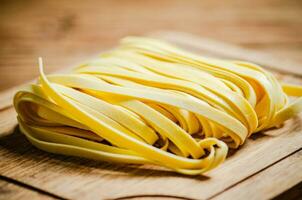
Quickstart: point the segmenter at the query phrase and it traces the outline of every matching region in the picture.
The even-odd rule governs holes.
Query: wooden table
[[[214,54],[226,57],[253,58],[274,69],[280,68],[291,71],[288,73],[277,71],[288,80],[302,83],[296,75],[302,72],[302,1],[226,1],[222,4],[217,2],[206,1],[131,1],[80,1],[5,1],[0,4],[0,91],[20,84],[37,76],[37,56],[43,56],[49,73],[82,60],[100,51],[114,46],[121,37],[128,35],[143,35],[152,32],[154,36],[164,38],[197,51]],[[123,166],[49,154],[38,150],[31,146],[16,129],[13,134],[0,139],[0,199],[87,199],[122,198],[133,194],[136,199],[141,199],[188,197],[195,199],[213,198],[220,199],[264,198],[295,199],[301,196],[302,186],[301,117],[287,122],[283,129],[254,136],[222,166],[204,176],[194,178],[181,176],[165,171],[159,171],[155,168],[142,169],[131,166]],[[8,130],[15,125],[15,116],[10,105],[12,89],[0,92],[0,130],[8,133],[12,131]],[[201,36],[239,45],[245,48],[257,50],[256,52],[218,43],[181,34],[161,33],[154,34],[154,32],[162,29],[189,32]],[[262,56],[263,52],[272,54]],[[145,189],[141,189],[146,182]]]

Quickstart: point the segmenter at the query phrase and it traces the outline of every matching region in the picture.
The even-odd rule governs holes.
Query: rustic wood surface
[[[3,200],[18,200],[22,199],[41,200],[48,200],[55,199],[49,196],[45,195],[44,195],[35,191],[29,190],[8,181],[7,181],[0,179],[0,199]]]
[[[114,46],[121,37],[129,35],[137,35],[164,29],[169,30],[187,32],[256,49],[260,49],[273,54],[283,59],[302,61],[302,0],[264,0],[242,1],[229,0],[219,1],[203,1],[195,0],[188,2],[168,0],[154,0],[142,1],[136,0],[116,1],[76,0],[72,1],[64,0],[57,1],[47,0],[1,0],[0,17],[0,90],[25,82],[37,76],[37,68],[36,64],[38,56],[43,56],[48,71],[53,71],[79,61],[104,49]]]
[[[251,59],[276,70],[278,76],[289,82],[302,83],[299,74],[302,74],[302,1],[227,1],[223,4],[210,1],[192,1],[188,4],[181,1],[99,1],[48,1],[23,1],[19,0],[14,2],[1,0],[0,15],[0,91],[32,79],[37,75],[36,60],[37,56],[43,56],[47,66],[47,71],[51,72],[82,60],[100,51],[114,46],[120,38],[126,35],[144,35],[150,31],[152,36],[162,38],[199,52],[226,57]],[[71,199],[155,199],[187,198],[196,199],[238,199],[247,198],[260,199],[276,197],[280,199],[296,199],[301,197],[302,165],[302,126],[301,117],[290,120],[280,129],[254,135],[240,150],[231,154],[226,162],[218,168],[203,176],[197,177],[182,176],[156,167],[148,166],[117,165],[45,153],[31,146],[15,126],[15,114],[11,105],[11,98],[17,87],[0,92],[0,134],[15,132],[0,139],[0,199],[50,199],[54,198]],[[183,31],[226,42],[225,44],[176,32]],[[155,32],[161,29],[172,30],[172,32]],[[228,42],[242,46],[237,48],[226,43]],[[292,188],[291,193],[285,191]]]
[[[113,199],[133,197],[163,198],[218,199],[229,199],[246,197],[253,198],[272,198],[301,182],[302,178],[301,170],[302,122],[300,116],[286,122],[282,128],[253,135],[238,151],[232,153],[223,165],[203,176],[195,177],[184,176],[152,166],[117,165],[78,158],[55,155],[40,151],[30,145],[16,127],[13,135],[9,135],[0,140],[0,145],[4,148],[0,150],[0,174],[4,176],[30,187],[34,190],[42,191],[49,195],[53,195],[68,199]],[[152,35],[176,42],[185,43],[176,35],[174,38],[170,31],[168,39],[166,31]],[[291,75],[287,75],[283,73],[281,77],[285,80],[302,84],[302,79]],[[4,111],[13,112],[13,108],[9,107],[1,111],[5,117],[9,114]],[[200,50],[196,42],[194,51]],[[188,41],[195,38],[187,38]],[[187,44],[187,49],[191,45]]]
[[[250,200],[254,199],[256,200],[265,198],[268,199],[273,196],[278,195],[283,189],[283,191],[287,190],[289,185],[294,185],[298,183],[302,180],[302,158],[301,160],[302,154],[302,149],[296,153],[263,171],[238,184],[237,186],[232,188],[225,192],[224,192],[215,199],[219,200],[228,199],[244,199],[248,195]],[[272,180],[273,184],[268,184],[268,180]],[[278,190],[276,190],[275,186],[278,186]],[[248,188],[254,188],[252,190]]]

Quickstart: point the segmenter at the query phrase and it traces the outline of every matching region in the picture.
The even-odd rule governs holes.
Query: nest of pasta
[[[83,157],[111,162],[116,162],[136,164],[153,164],[163,166],[184,174],[201,174],[214,168],[225,160],[229,148],[237,148],[244,143],[251,134],[276,126],[298,113],[302,108],[302,101],[300,97],[290,103],[288,95],[302,96],[302,88],[294,85],[283,85],[269,72],[257,65],[249,62],[225,60],[205,57],[191,53],[155,39],[135,37],[127,37],[121,41],[120,46],[76,67],[70,73],[46,75],[43,72],[42,60],[40,60],[40,77],[36,84],[29,85],[15,94],[14,105],[18,115],[20,129],[34,146],[49,152]]]

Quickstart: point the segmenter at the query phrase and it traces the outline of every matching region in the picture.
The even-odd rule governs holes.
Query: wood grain
[[[43,152],[32,147],[18,131],[4,139],[0,141],[1,148],[0,153],[0,171],[2,175],[39,188],[50,193],[56,194],[65,198],[79,199],[114,198],[137,195],[158,195],[184,197],[195,199],[206,199],[211,197],[222,191],[268,167],[273,163],[278,162],[290,154],[301,149],[302,139],[300,117],[288,122],[283,128],[269,132],[264,135],[257,135],[252,138],[238,151],[229,157],[225,163],[215,170],[209,173],[205,176],[193,177],[183,176],[151,166],[143,166],[117,165],[78,158],[55,155]]]
[[[271,167],[260,172],[246,180],[242,182],[228,190],[213,198],[214,200],[232,199],[237,200],[244,199],[248,196],[250,200],[266,199],[270,199],[276,196],[289,188],[294,186],[299,183],[302,179],[302,149],[296,153],[281,161]],[[260,184],[254,184],[258,182]]]
[[[291,83],[295,79],[294,83],[302,83],[299,79],[292,76],[302,76],[301,64],[290,61],[285,62],[281,59],[276,59],[271,55],[268,54],[261,51],[254,51],[246,49],[241,47],[210,39],[196,36],[187,33],[163,31],[158,31],[147,35],[148,36],[161,39],[190,50],[205,55],[223,58],[244,60],[252,62],[259,64],[272,71],[280,75],[280,73],[293,75],[291,76],[283,76],[282,79],[289,78]],[[18,124],[15,118],[16,114],[12,107],[13,101],[13,97],[16,92],[25,85],[36,80],[32,80],[28,82],[28,83],[13,87],[4,91],[0,92],[0,110],[4,111],[0,115],[5,115],[6,117],[0,118],[0,137],[10,134],[14,128]],[[58,71],[62,72],[70,70],[75,65],[69,66]],[[225,51],[224,49],[229,49],[229,51]]]
[[[302,182],[301,182],[295,186],[291,188],[285,192],[281,194],[276,197],[273,198],[273,200],[301,200],[302,198]]]
[[[186,198],[197,199],[206,199],[214,197],[224,191],[229,189],[245,180],[249,180],[249,177],[256,176],[261,171],[272,166],[281,161],[289,155],[301,149],[302,140],[302,136],[301,132],[302,128],[301,118],[298,117],[287,122],[283,128],[255,135],[238,151],[231,155],[223,165],[204,176],[197,177],[175,176],[177,174],[152,166],[137,166],[117,165],[70,157],[54,155],[43,152],[32,147],[18,131],[18,128],[13,135],[7,137],[0,141],[1,146],[5,148],[0,149],[0,157],[2,162],[0,164],[0,173],[4,176],[27,184],[52,194],[65,198],[79,199],[112,198],[120,198],[138,196],[153,196]],[[299,78],[293,78],[289,75],[283,75],[282,78],[291,81],[295,81],[302,83]],[[282,192],[284,188],[276,190]],[[297,157],[301,158],[300,153]],[[11,109],[7,109],[3,111],[8,111]]]
[[[14,130],[17,124],[16,112],[12,106],[10,106],[10,107],[3,110],[0,110],[0,138],[13,133]]]
[[[181,0],[129,0],[117,1],[75,0],[71,3],[67,0],[54,1],[50,0],[17,0],[13,1],[7,0],[2,0],[0,8],[0,91],[25,82],[37,76],[38,72],[36,62],[38,56],[43,56],[48,72],[51,72],[77,62],[104,49],[114,46],[121,37],[129,35],[141,35],[163,29],[167,30],[188,32],[205,37],[236,44],[253,49],[262,50],[283,59],[288,58],[298,61],[302,61],[302,1],[298,0],[287,1],[281,0],[260,0],[246,1],[226,0],[222,2],[206,0],[206,1],[193,0],[188,3]]]
[[[4,180],[3,181],[0,177],[0,200],[18,200],[22,199],[41,200],[50,200],[55,199],[55,198],[45,195],[42,194],[35,191],[30,190]]]
[[[236,1],[228,0],[222,2],[193,0],[188,3],[178,0],[163,0],[141,1],[132,0],[118,1],[98,1],[92,0],[84,1],[76,0],[71,3],[67,0],[58,1],[19,0],[15,1],[1,1],[0,14],[0,90],[11,88],[0,93],[0,134],[7,135],[0,140],[0,175],[22,184],[8,183],[0,179],[0,199],[38,199],[51,198],[52,193],[60,198],[81,199],[188,199],[237,199],[265,199],[277,196],[277,199],[297,199],[301,193],[301,187],[294,187],[291,196],[280,194],[301,181],[302,116],[288,121],[281,129],[253,135],[237,152],[232,152],[227,160],[222,166],[203,176],[195,177],[184,176],[152,166],[118,165],[72,157],[56,155],[43,152],[33,147],[16,128],[15,113],[11,105],[13,94],[19,88],[18,84],[28,81],[37,76],[36,58],[43,55],[47,68],[47,72],[52,72],[78,62],[96,53],[114,46],[121,37],[128,35],[144,35],[149,32],[154,36],[163,38],[195,51],[222,57],[248,59],[278,70],[277,76],[288,82],[301,84],[301,78],[295,75],[301,74],[302,52],[302,2],[275,0]],[[181,31],[193,33],[201,37],[184,35]],[[164,29],[173,31],[163,33],[153,32]],[[230,42],[241,46],[229,45]],[[288,71],[295,76],[282,72]],[[1,191],[9,191],[3,195]],[[34,190],[25,189],[29,186]]]

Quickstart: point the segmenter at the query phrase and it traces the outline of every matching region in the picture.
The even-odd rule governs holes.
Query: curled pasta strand
[[[37,147],[49,152],[83,157],[110,162],[141,164],[152,164],[162,166],[183,174],[194,175],[204,173],[216,167],[226,159],[228,148],[237,148],[244,143],[251,134],[277,125],[299,113],[302,109],[302,87],[294,85],[282,84],[270,73],[259,66],[249,62],[222,60],[199,56],[183,50],[158,40],[147,38],[129,37],[122,40],[121,45],[113,50],[102,54],[97,58],[82,64],[69,73],[62,74],[44,75],[41,58],[39,62],[40,76],[37,83],[30,85],[16,93],[14,100],[14,105],[17,112],[20,128],[30,142]],[[297,97],[293,102],[289,101],[288,95]]]

